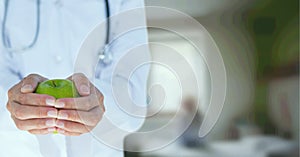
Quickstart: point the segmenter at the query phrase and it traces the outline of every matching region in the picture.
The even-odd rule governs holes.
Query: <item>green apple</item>
[[[55,79],[53,80],[47,80],[38,84],[38,86],[36,89],[35,93],[41,94],[45,94],[50,95],[56,98],[56,99],[63,98],[71,98],[78,97],[80,96],[75,86],[74,82],[71,81],[66,79]]]

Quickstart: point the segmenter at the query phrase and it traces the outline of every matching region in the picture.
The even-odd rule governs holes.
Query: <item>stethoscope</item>
[[[6,25],[7,21],[9,4],[9,0],[5,0],[4,9],[4,15],[2,23],[2,42],[4,46],[5,49],[9,52],[22,52],[27,50],[33,48],[36,43],[37,42],[40,31],[40,0],[36,0],[36,25],[35,34],[31,42],[26,46],[25,46],[18,48],[13,48],[11,44],[10,39],[7,33],[6,32]],[[109,52],[110,24],[110,19],[109,21],[110,13],[110,9],[108,0],[103,0],[105,1],[106,13],[106,20],[107,18],[106,27],[106,34],[105,43],[103,47],[99,49],[98,55],[99,57],[100,63],[104,64],[106,65],[111,63],[112,61],[112,54],[110,53]]]

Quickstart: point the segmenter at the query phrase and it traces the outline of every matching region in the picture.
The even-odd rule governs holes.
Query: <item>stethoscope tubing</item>
[[[5,49],[10,52],[20,52],[33,48],[37,42],[39,36],[40,30],[40,4],[41,4],[40,0],[36,0],[36,29],[35,34],[32,40],[28,46],[26,46],[19,48],[12,48],[12,46],[10,42],[9,36],[6,32],[7,18],[8,18],[9,6],[10,0],[5,0],[4,9],[4,14],[2,24],[2,42]],[[109,56],[108,49],[110,34],[110,18],[109,20],[110,15],[110,11],[109,0],[105,0],[106,13],[105,11],[107,21],[106,24],[106,31],[105,44],[102,49],[99,50],[99,59],[105,64],[107,64],[111,62],[111,57]]]
[[[13,49],[9,40],[9,38],[7,34],[6,33],[6,26],[9,8],[9,0],[5,0],[4,9],[4,14],[2,24],[2,41],[4,46],[7,50],[16,52],[19,51],[30,49],[35,45],[38,39],[39,34],[40,30],[40,0],[36,0],[36,29],[34,37],[28,46],[25,46],[18,49]]]

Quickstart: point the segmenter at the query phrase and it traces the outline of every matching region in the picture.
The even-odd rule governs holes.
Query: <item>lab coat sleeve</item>
[[[0,152],[0,156],[9,156],[13,157],[22,156],[41,157],[42,156],[39,151],[39,147],[38,142],[34,136],[28,133],[23,131],[19,131],[16,127],[12,119],[11,118],[10,114],[6,108],[6,103],[8,99],[7,92],[13,85],[19,82],[21,78],[20,73],[17,68],[18,66],[18,60],[14,59],[10,56],[9,52],[5,51],[1,41],[0,52],[0,125],[0,146],[1,150]]]
[[[39,152],[39,147],[37,142],[33,135],[29,135],[29,133],[23,131],[19,131],[16,127],[13,121],[10,116],[10,113],[6,110],[7,95],[7,91],[15,84],[19,82],[22,76],[20,74],[20,67],[21,61],[14,56],[16,54],[9,52],[7,52],[4,47],[2,40],[4,40],[0,37],[0,97],[0,140],[0,146],[1,150],[0,152],[0,156],[9,156],[13,157],[18,156],[26,156],[39,157],[43,156]],[[2,14],[4,9],[3,4],[4,0],[0,0],[0,20],[1,24],[3,15]],[[0,25],[0,34],[2,34],[2,25]]]
[[[20,73],[18,69],[20,64],[19,63],[21,62],[13,58],[15,54],[11,52],[7,52],[5,48],[4,49],[2,34],[2,19],[3,15],[2,14],[2,10],[4,10],[3,1],[1,1],[0,4],[0,11],[1,9],[0,18],[1,23],[0,28],[1,39],[0,46],[0,86],[2,89],[2,90],[6,91],[13,85],[20,80]],[[6,28],[7,32],[6,36],[7,35],[9,31],[8,32],[8,28]]]
[[[10,88],[15,84],[20,81],[21,77],[22,77],[18,68],[17,69],[19,62],[15,59],[13,59],[13,55],[15,55],[10,53],[12,52],[7,52],[3,47],[3,45],[1,45],[0,52],[0,85],[3,90],[6,91]]]
[[[7,98],[6,94],[7,94],[8,89],[12,87],[15,84],[20,81],[20,77],[19,66],[20,61],[14,58],[15,53],[7,52],[5,48],[4,48],[2,36],[2,19],[3,15],[2,10],[4,10],[4,1],[0,1],[0,11],[1,9],[0,15],[0,19],[1,23],[0,28],[1,39],[0,46],[0,92],[1,96],[0,100],[1,110],[6,110],[5,106]]]
[[[16,127],[12,119],[11,118],[10,114],[6,108],[6,103],[8,99],[7,95],[7,91],[15,84],[20,81],[18,74],[19,73],[16,68],[17,66],[17,62],[8,56],[9,53],[5,51],[1,44],[0,57],[0,125],[0,146],[1,150],[0,152],[0,156],[8,156],[12,157],[23,156],[40,157],[42,156],[39,151],[39,147],[38,142],[34,136],[28,133],[23,131],[19,131]]]
[[[104,103],[106,110],[104,117],[98,126],[105,126],[109,125],[103,123],[110,122],[112,126],[107,126],[107,132],[101,134],[103,138],[110,137],[101,141],[108,145],[115,145],[110,140],[117,140],[118,136],[117,134],[123,134],[120,139],[123,144],[123,139],[126,135],[139,129],[143,124],[147,106],[146,99],[147,95],[146,93],[148,73],[150,68],[149,64],[150,56],[148,45],[148,39],[146,25],[145,14],[144,9],[131,10],[137,8],[144,7],[144,2],[141,0],[137,1],[133,0],[129,1],[127,0],[123,0],[120,7],[119,14],[114,14],[114,16],[119,16],[116,25],[112,24],[112,35],[110,51],[114,59],[112,64],[108,66],[99,66],[101,72],[100,79],[95,79],[95,84],[99,90],[104,94]],[[128,25],[136,22],[137,27],[129,29],[129,31],[119,31]],[[137,112],[139,107],[139,112],[134,113],[136,107]],[[93,132],[97,135],[97,129]],[[122,133],[119,130],[125,131]],[[116,134],[109,134],[113,132]],[[128,13],[129,10],[132,13]]]

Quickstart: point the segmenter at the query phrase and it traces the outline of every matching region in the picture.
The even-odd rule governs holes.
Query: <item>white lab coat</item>
[[[41,0],[41,27],[39,37],[36,44],[33,48],[21,53],[14,53],[8,52],[0,42],[0,134],[0,157],[28,156],[32,157],[39,156],[51,157],[66,156],[74,157],[89,156],[114,157],[123,156],[123,151],[108,146],[104,139],[104,144],[100,142],[90,134],[86,134],[76,137],[68,137],[61,135],[33,135],[26,132],[18,130],[11,119],[9,113],[6,108],[7,94],[7,90],[27,75],[31,73],[37,73],[50,79],[57,78],[65,78],[74,73],[74,64],[82,43],[87,35],[97,24],[105,19],[105,9],[104,0]],[[104,104],[106,108],[106,112],[103,119],[97,126],[106,126],[106,121],[108,121],[124,130],[133,131],[139,128],[143,122],[143,118],[137,118],[126,113],[118,107],[113,96],[111,82],[113,77],[118,80],[126,82],[128,81],[121,73],[113,73],[114,67],[118,62],[130,49],[142,44],[147,43],[147,32],[145,27],[124,34],[117,38],[119,35],[118,29],[122,27],[126,22],[135,22],[146,27],[145,16],[143,13],[127,20],[122,20],[112,23],[111,30],[111,38],[116,38],[110,50],[114,57],[112,64],[98,67],[101,71],[99,78],[94,79],[93,82],[104,95]],[[35,0],[11,0],[9,9],[9,13],[7,23],[7,32],[12,45],[27,45],[32,39],[35,32],[35,24],[36,20],[35,7]],[[130,94],[134,102],[144,105],[146,97],[146,85],[149,66],[145,66],[133,73],[129,80]],[[135,8],[144,6],[143,0],[110,0],[110,10],[112,15]],[[149,52],[146,48],[142,50],[136,59],[133,55],[132,60],[125,61],[123,67],[126,70],[126,63],[132,64],[132,61],[139,60],[145,63],[149,58]],[[107,140],[111,139],[117,145],[122,147],[124,135],[116,136],[108,133],[113,130],[111,128],[102,134]],[[2,21],[4,6],[4,0],[0,0],[0,17]],[[94,42],[103,44],[105,37],[99,37],[99,42]]]

